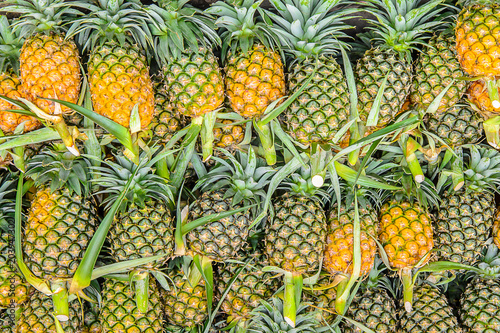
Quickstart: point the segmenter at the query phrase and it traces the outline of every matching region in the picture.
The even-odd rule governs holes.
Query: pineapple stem
[[[493,147],[497,149],[500,149],[500,116],[496,116],[489,119],[483,122],[483,126],[487,140],[488,143]]]
[[[53,291],[57,291],[56,293],[52,294],[52,298],[54,310],[54,315],[59,321],[64,322],[69,320],[69,306],[68,295],[69,297],[68,291],[66,287],[66,283],[62,282],[57,283],[53,283],[51,287]]]
[[[408,312],[412,312],[413,294],[413,285],[411,273],[411,269],[403,269],[402,274],[403,289],[404,303],[405,310]]]
[[[15,166],[23,173],[27,172],[26,171],[25,161],[24,158],[25,149],[26,148],[23,146],[13,148],[13,149],[14,154],[12,155],[14,162]]]
[[[416,182],[419,183],[423,182],[425,178],[424,174],[417,157],[415,153],[420,146],[414,139],[410,137],[406,143],[405,157],[409,168]]]
[[[302,289],[302,284],[303,280],[302,275],[295,275],[291,273],[287,272],[284,277],[285,283],[285,287],[284,304],[283,313],[285,321],[292,327],[295,328],[296,322],[296,318],[297,306],[300,302]]]
[[[347,287],[349,283],[349,278],[345,277],[344,277],[337,286],[336,290],[335,309],[337,313],[342,315],[344,314],[347,301],[349,294],[348,292],[345,292]]]
[[[494,80],[487,80],[486,83],[489,96],[490,99],[492,103],[492,105],[495,109],[500,108],[500,100],[497,81],[493,79]]]
[[[203,160],[204,162],[208,161],[213,154],[213,148],[214,134],[213,130],[216,120],[217,111],[213,111],[208,113],[203,116],[203,125],[201,129],[201,136],[202,146]]]
[[[61,137],[62,140],[67,149],[75,156],[79,156],[80,154],[76,146],[75,145],[73,138],[66,124],[62,118],[61,116],[61,121],[57,122],[54,123],[54,127]]]
[[[138,308],[138,310],[142,313],[147,313],[148,309],[149,291],[149,274],[143,279],[141,279],[135,282],[135,292],[136,304]]]
[[[264,151],[264,156],[268,164],[268,165],[272,165],[276,164],[277,160],[273,137],[273,134],[269,125],[267,124],[263,124],[257,121],[254,121],[254,125],[260,139],[262,147]]]

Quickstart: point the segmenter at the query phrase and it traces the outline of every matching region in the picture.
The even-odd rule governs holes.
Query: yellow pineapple
[[[497,213],[493,224],[493,238],[494,242],[499,249],[500,249],[500,209],[497,209]]]

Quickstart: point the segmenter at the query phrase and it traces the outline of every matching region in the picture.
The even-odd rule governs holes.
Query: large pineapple
[[[88,76],[93,107],[93,111],[110,119],[125,127],[129,128],[132,109],[137,105],[142,129],[147,129],[152,121],[154,110],[154,100],[153,85],[150,77],[147,59],[144,50],[147,46],[147,40],[143,33],[147,33],[146,16],[138,0],[118,1],[107,0],[86,4],[91,14],[80,20],[75,20],[70,29],[72,34],[78,33],[77,38],[83,46],[91,51],[88,63]]]
[[[311,170],[303,168],[299,173],[293,174],[287,183],[291,188],[273,201],[274,215],[272,219],[266,226],[266,234],[265,238],[266,252],[269,257],[271,265],[280,268],[286,272],[284,276],[285,287],[285,320],[293,327],[297,323],[295,319],[297,306],[300,302],[300,295],[296,289],[303,277],[312,276],[320,271],[326,237],[327,219],[319,196],[322,192],[312,184]],[[290,297],[288,293],[295,293],[296,297]]]
[[[0,175],[0,269],[0,307],[12,309],[17,307],[27,300],[31,287],[27,282],[17,266],[15,254],[14,241],[14,216],[15,194],[15,181],[9,174]]]
[[[445,260],[466,264],[473,264],[480,258],[482,249],[485,247],[487,239],[489,238],[495,215],[495,190],[500,178],[500,154],[495,150],[481,146],[470,145],[460,157],[463,161],[465,182],[459,190],[451,186],[444,191],[441,197],[442,201],[439,208],[435,224],[435,240],[439,258]]]
[[[134,332],[149,333],[164,332],[163,325],[163,315],[161,302],[158,287],[154,279],[150,280],[148,292],[148,310],[145,312],[140,311],[135,302],[135,290],[131,287],[128,276],[120,278],[107,278],[104,283],[102,293],[103,302],[99,316],[99,321],[102,327],[102,333],[125,333]]]
[[[424,1],[406,0],[400,1],[392,0],[388,2],[381,0],[367,2],[367,11],[376,17],[368,20],[373,24],[369,28],[378,36],[371,41],[372,48],[365,52],[364,56],[357,61],[355,73],[359,101],[358,106],[359,114],[362,121],[366,122],[378,92],[385,78],[387,77],[385,88],[381,100],[377,122],[367,123],[369,127],[381,127],[387,125],[400,111],[410,91],[412,80],[412,66],[411,51],[417,45],[425,42],[425,33],[433,26],[437,25],[441,22],[426,22],[445,8],[439,5],[444,0],[433,0],[428,3]]]
[[[458,147],[467,144],[474,144],[482,139],[483,131],[482,118],[477,114],[466,100],[462,99],[458,103],[447,109],[442,110],[438,110],[434,113],[427,113],[424,118],[424,123],[428,131],[445,141],[450,147]]]
[[[351,319],[364,325],[375,332],[380,333],[390,333],[397,332],[398,316],[396,307],[393,299],[390,294],[392,291],[391,281],[386,277],[382,275],[383,268],[382,261],[378,259],[371,271],[367,280],[361,285],[360,290],[353,299],[347,310],[346,316]],[[343,333],[362,333],[363,331],[357,326],[347,320],[342,323]]]
[[[266,166],[263,160],[257,157],[251,147],[247,153],[239,152],[233,157],[229,152],[223,151],[228,161],[223,161],[218,158],[213,158],[219,162],[206,176],[199,179],[195,189],[200,188],[203,192],[190,207],[189,211],[188,222],[211,215],[249,206],[256,203],[256,207],[252,209],[247,209],[196,228],[186,234],[186,241],[189,251],[202,255],[216,261],[223,261],[236,258],[238,251],[245,247],[249,233],[249,227],[260,210],[261,203],[265,195],[264,189],[274,170]]]
[[[416,104],[422,109],[426,109],[441,92],[454,80],[455,80],[441,100],[438,110],[445,110],[454,106],[464,94],[468,85],[467,81],[459,79],[466,76],[461,67],[457,59],[455,44],[455,37],[448,30],[433,36],[423,48],[417,61],[415,67],[415,74],[411,88],[410,98],[412,103]]]
[[[341,20],[347,15],[337,11],[329,11],[341,1],[330,1],[326,6],[324,1],[318,0],[310,1],[305,4],[298,0],[287,0],[284,7],[282,3],[272,2],[279,15],[270,12],[266,13],[275,21],[276,27],[272,30],[279,35],[285,52],[293,58],[290,68],[288,91],[290,96],[300,89],[308,78],[313,78],[282,115],[282,122],[287,132],[297,141],[307,146],[315,143],[330,144],[337,133],[349,120],[349,94],[346,80],[339,65],[334,58],[340,47],[348,46],[338,41],[347,36],[338,27],[347,28]],[[294,16],[293,12],[303,12],[303,17]],[[316,74],[311,74],[316,68]],[[314,28],[321,25],[321,29]]]
[[[59,332],[53,314],[53,304],[51,298],[37,291],[29,298],[29,301],[24,305],[17,323],[16,333],[54,333]],[[59,323],[65,333],[77,333],[81,332],[82,323],[81,322],[81,308],[78,300],[73,300],[69,306],[69,321],[60,321]]]
[[[47,281],[53,290],[58,290],[64,294],[67,287],[67,280],[72,278],[94,233],[97,223],[97,212],[93,201],[90,196],[89,175],[88,169],[90,162],[82,158],[78,158],[66,151],[61,150],[56,147],[44,150],[31,159],[27,174],[35,181],[36,191],[32,199],[25,226],[22,245],[27,266],[35,276]],[[54,311],[61,321],[67,319],[67,304],[57,294],[52,297],[63,302],[54,302]]]
[[[24,41],[23,37],[18,30],[14,33],[9,25],[11,24],[5,16],[0,16],[0,94],[15,100],[21,96],[21,82],[19,79],[19,62],[20,50]],[[4,135],[8,135],[13,134],[18,125],[24,122],[24,132],[28,132],[37,128],[41,125],[39,121],[32,117],[12,112],[0,111],[0,129]],[[16,105],[10,103],[0,98],[0,110],[19,109]]]
[[[80,2],[68,3],[63,0],[12,0],[7,7],[3,8],[6,12],[21,14],[21,19],[15,23],[14,28],[20,30],[20,34],[27,37],[20,52],[20,75],[22,96],[35,104],[45,112],[51,114],[56,114],[59,110],[56,104],[43,98],[53,98],[73,103],[77,102],[80,94],[81,74],[79,52],[77,47],[73,40],[65,35],[68,22],[83,14],[76,8],[83,6]],[[63,112],[70,111],[66,106],[60,106]]]
[[[450,305],[445,295],[441,292],[440,288],[426,281],[415,284],[414,293],[414,298],[413,311],[409,313],[405,311],[401,311],[400,318],[401,333],[439,332],[444,333],[461,333],[463,332],[458,321],[453,312],[453,308]]]
[[[229,287],[229,289],[224,299],[222,300],[221,309],[228,317],[228,323],[237,322],[237,326],[242,329],[248,327],[248,323],[252,318],[251,312],[261,304],[261,300],[270,298],[277,289],[277,280],[273,278],[273,273],[262,271],[263,267],[269,266],[267,257],[258,249],[253,253],[242,253],[242,260],[245,259],[245,262],[234,263],[230,262],[227,263],[220,269],[217,287],[219,295],[223,295]],[[229,286],[232,278],[236,278],[230,287]]]
[[[471,332],[485,333],[496,332],[500,332],[500,284],[499,280],[500,274],[500,255],[496,246],[490,245],[485,255],[477,266],[480,270],[470,281],[461,297],[460,316],[462,322],[465,328]]]

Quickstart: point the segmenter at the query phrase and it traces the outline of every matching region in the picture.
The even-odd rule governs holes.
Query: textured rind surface
[[[78,48],[72,39],[66,39],[64,35],[54,35],[36,34],[26,40],[22,47],[19,60],[20,62],[21,95],[35,104],[44,111],[50,114],[54,114],[58,111],[54,103],[42,98],[50,98],[57,99],[73,103],[77,103],[80,94],[81,76],[80,62]],[[62,112],[71,110],[65,106],[61,106]]]
[[[407,202],[399,202],[392,200],[382,206],[380,212],[380,230],[379,239],[387,254],[391,267],[400,269],[413,267],[427,254],[432,250],[434,245],[432,224],[430,216],[418,205]]]
[[[253,118],[261,116],[269,104],[285,95],[285,81],[283,64],[279,53],[269,50],[261,44],[255,44],[247,54],[229,54],[227,60],[225,71],[226,74],[225,79],[226,92],[231,108],[240,115],[247,118]]]
[[[154,110],[154,100],[153,85],[150,76],[145,55],[141,51],[138,46],[126,42],[121,45],[115,41],[104,43],[93,51],[90,56],[88,66],[88,72],[91,95],[95,112],[108,118],[129,129],[130,116],[132,110],[137,103],[142,128],[147,129],[152,121]]]
[[[275,215],[273,221],[268,225],[265,239],[266,249],[271,265],[279,267],[289,272],[294,272],[304,274],[313,274],[317,273],[323,254],[326,237],[326,217],[320,202],[315,198],[308,197],[295,194],[286,193],[273,203]]]
[[[28,218],[24,230],[23,249],[27,266],[36,276],[45,279],[53,280],[61,278],[71,278],[75,272],[95,231],[97,224],[97,214],[96,209],[92,201],[74,193],[70,193],[68,189],[57,190],[51,193],[49,188],[45,187],[38,188],[28,213]]]
[[[154,333],[163,333],[163,317],[162,306],[156,282],[153,277],[149,279],[149,288],[148,309],[146,313],[140,312],[136,305],[135,292],[132,290],[128,281],[120,281],[112,279],[106,279],[103,287],[102,294],[103,303],[99,318],[103,333],[129,333],[133,332]]]
[[[305,60],[292,66],[288,83],[289,95],[292,95],[301,88],[316,68],[316,72],[311,80],[300,94],[281,115],[282,124],[286,127],[287,133],[300,143],[307,145],[314,143],[326,144],[331,142],[337,133],[349,120],[349,94],[346,80],[340,67],[333,57],[322,56],[314,60]]]
[[[29,283],[25,279],[23,275],[18,269],[16,261],[14,243],[14,238],[11,234],[3,233],[0,236],[0,307],[7,308],[11,308],[14,306],[22,304],[28,299],[29,293],[32,289]]]
[[[462,296],[461,301],[460,316],[464,327],[472,332],[491,333],[500,332],[500,281],[491,279],[485,280],[476,277],[468,286]]]
[[[445,260],[471,265],[478,261],[489,237],[493,223],[495,213],[494,196],[486,191],[480,192],[461,190],[454,193],[446,192],[442,197],[442,203],[437,215],[435,225],[435,243],[439,258]]]

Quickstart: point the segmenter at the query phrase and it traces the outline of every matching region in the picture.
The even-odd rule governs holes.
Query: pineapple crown
[[[14,222],[15,206],[15,195],[16,187],[15,180],[10,173],[6,172],[4,175],[0,176],[0,228],[2,232],[9,233],[13,233],[12,226]]]
[[[482,192],[480,191],[497,192],[500,185],[500,152],[488,146],[480,145],[464,145],[457,152],[457,157],[451,160],[446,167],[442,171],[438,183],[438,189],[444,189],[453,184],[453,190],[458,191],[464,186],[466,191]],[[457,175],[462,177],[460,182],[453,182]]]
[[[25,175],[32,178],[36,186],[47,186],[51,192],[64,188],[80,196],[86,196],[89,192],[89,171],[90,163],[86,158],[79,156],[78,157],[69,152],[63,144],[55,144],[51,147],[47,147],[43,149],[28,162],[28,169]]]
[[[340,48],[348,49],[350,48],[348,44],[339,40],[350,37],[344,31],[354,27],[344,24],[342,20],[353,18],[346,16],[358,10],[352,9],[347,9],[331,11],[332,9],[344,0],[337,0],[328,1],[320,0],[293,0],[289,1],[271,0],[271,3],[280,15],[266,10],[266,14],[278,25],[271,28],[279,38],[285,52],[292,54],[298,59],[304,59],[321,55],[336,54]]]
[[[490,244],[486,250],[482,259],[477,265],[477,268],[480,268],[478,273],[481,278],[486,279],[500,279],[500,251],[498,247],[494,244]]]
[[[296,332],[313,333],[318,332],[316,328],[321,326],[319,320],[318,311],[308,311],[309,306],[304,303],[297,305],[296,314],[296,323],[295,327],[290,326],[285,319],[283,315],[284,303],[279,297],[272,297],[272,303],[262,300],[261,305],[252,311],[252,320],[249,326],[255,332],[278,332],[282,333],[291,332],[289,333]]]
[[[270,27],[269,23],[263,21],[261,17],[256,16],[257,11],[261,12],[260,6],[263,0],[253,1],[255,0],[228,0],[216,2],[205,12],[219,17],[215,23],[218,26],[226,29],[221,35],[223,40],[222,51],[223,58],[225,56],[229,47],[232,53],[248,53],[251,47],[257,42],[264,44],[267,48],[273,48],[277,43],[277,38]]]
[[[296,194],[309,197],[315,197],[321,198],[323,202],[329,201],[330,197],[326,191],[315,186],[312,181],[311,168],[309,167],[302,167],[298,170],[292,174],[283,181],[277,189],[288,190]],[[325,186],[329,186],[328,185],[325,181]]]
[[[160,6],[154,5],[149,6],[146,10],[149,16],[149,25],[153,38],[155,53],[160,63],[167,63],[170,57],[177,59],[180,58],[181,53],[186,51],[187,46],[193,52],[198,52],[199,44],[209,47],[214,44],[220,45],[221,41],[215,30],[215,25],[213,20],[209,15],[194,7],[187,4],[188,0],[180,1],[159,1]]]
[[[84,13],[74,7],[85,8],[85,3],[80,1],[50,0],[9,0],[6,5],[2,10],[8,13],[12,13],[21,14],[20,20],[16,21],[13,25],[14,31],[18,31],[21,36],[27,37],[35,33],[63,33],[66,29],[66,24]]]
[[[367,0],[362,2],[367,6],[366,11],[376,17],[367,19],[373,26],[367,28],[379,36],[371,42],[377,47],[393,49],[404,56],[411,61],[411,49],[418,50],[414,45],[423,44],[428,37],[426,33],[431,32],[431,28],[438,26],[443,22],[435,20],[436,16],[446,8],[443,4],[444,0]]]
[[[157,200],[164,201],[172,207],[174,200],[171,190],[165,179],[155,174],[154,165],[162,155],[158,155],[153,158],[151,153],[146,152],[142,152],[140,156],[140,162],[136,164],[123,155],[114,155],[116,162],[108,160],[103,162],[109,167],[94,167],[93,169],[97,177],[94,181],[100,185],[103,189],[98,194],[106,194],[107,198],[102,202],[106,204],[105,209],[109,209],[111,206],[124,190],[129,180],[133,180],[119,208],[120,212],[125,212],[132,204],[143,208],[147,200]]]
[[[17,75],[19,71],[19,64],[20,50],[24,42],[24,37],[19,32],[19,30],[15,32],[11,29],[10,24],[6,16],[0,16],[0,73],[3,73],[9,70],[13,70]]]
[[[117,41],[123,46],[126,42],[139,44],[145,51],[152,39],[147,23],[148,17],[139,0],[95,0],[95,4],[88,2],[86,5],[90,14],[81,19],[75,20],[68,30],[68,36],[77,35],[78,42],[82,45],[84,50],[88,48],[93,49],[98,45],[108,42]]]
[[[211,157],[218,162],[214,168],[204,176],[199,179],[194,189],[200,189],[205,192],[226,189],[225,197],[232,197],[232,204],[234,205],[243,201],[245,205],[257,203],[259,206],[266,197],[265,187],[269,182],[275,171],[273,168],[267,166],[264,160],[257,157],[252,148],[246,153],[237,150],[236,157],[226,150],[219,149],[225,155],[226,159],[215,157]]]
[[[384,288],[394,296],[395,292],[393,287],[392,282],[387,276],[383,275],[383,273],[387,268],[383,262],[383,260],[377,255],[374,260],[374,264],[366,280],[362,285],[362,288],[369,289]]]

